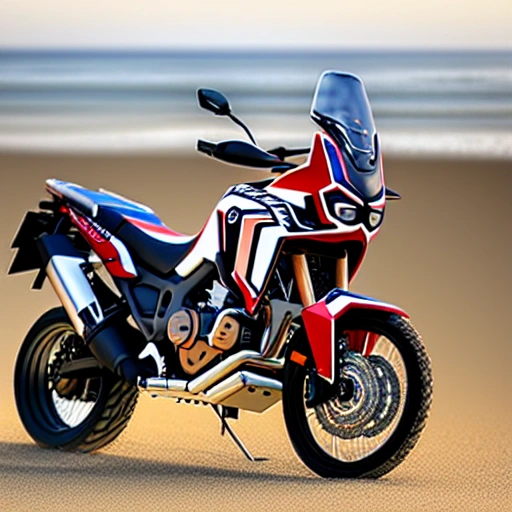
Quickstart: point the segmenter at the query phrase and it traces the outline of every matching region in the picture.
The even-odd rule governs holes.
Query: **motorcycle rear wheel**
[[[105,369],[99,375],[79,377],[72,379],[63,379],[58,376],[59,365],[62,360],[69,360],[81,350],[88,351],[83,341],[74,329],[63,308],[58,307],[44,313],[31,328],[21,346],[16,362],[14,384],[17,409],[24,427],[37,444],[43,447],[86,453],[98,450],[114,441],[126,427],[134,411],[138,397],[138,389]]]
[[[320,476],[331,478],[377,478],[383,476],[401,463],[416,444],[425,426],[432,399],[432,376],[430,360],[419,335],[410,322],[402,317],[370,311],[353,312],[343,326],[343,332],[364,331],[378,335],[378,341],[373,352],[364,356],[352,351],[345,364],[349,377],[354,379],[355,393],[351,402],[343,402],[338,395],[317,406],[307,407],[308,385],[311,374],[309,347],[304,331],[299,331],[291,343],[289,354],[294,350],[309,356],[304,366],[288,360],[284,370],[283,393],[283,409],[288,435],[296,454],[309,469]],[[386,361],[387,353],[391,357]],[[376,419],[382,422],[379,426]]]

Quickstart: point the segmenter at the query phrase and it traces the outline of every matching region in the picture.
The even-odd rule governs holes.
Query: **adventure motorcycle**
[[[419,336],[401,308],[347,291],[362,262],[369,243],[379,232],[387,200],[401,197],[385,187],[379,142],[366,92],[360,79],[352,74],[328,71],[320,77],[310,115],[323,131],[315,133],[311,148],[263,150],[220,92],[207,89],[198,90],[198,103],[215,114],[229,117],[244,129],[253,143],[231,139],[217,144],[199,140],[197,150],[233,164],[270,169],[278,175],[257,182],[235,185],[225,193],[198,236],[184,236],[166,227],[150,208],[105,190],[95,191],[51,178],[45,183],[52,200],[41,201],[38,212],[28,212],[11,246],[18,249],[8,273],[39,269],[33,288],[40,288],[46,276],[63,305],[42,315],[29,332],[20,349],[15,370],[15,399],[24,427],[39,445],[89,453],[109,444],[123,431],[133,413],[140,390],[194,404],[209,404],[235,442],[250,460],[254,460],[226,420],[237,418],[240,410],[263,412],[281,400],[288,433],[295,452],[309,469],[324,477],[380,477],[399,464],[418,441],[430,410],[432,387],[430,361]],[[300,166],[285,159],[309,152],[308,160]]]

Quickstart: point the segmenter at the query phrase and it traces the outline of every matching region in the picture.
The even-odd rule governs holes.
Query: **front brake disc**
[[[363,435],[367,426],[375,417],[380,403],[379,382],[373,368],[368,359],[356,352],[348,352],[343,359],[341,378],[352,380],[354,386],[353,395],[350,400],[342,400],[339,395],[314,408],[318,419],[325,431],[343,439],[352,439]]]
[[[372,355],[368,357],[379,383],[379,403],[372,422],[370,422],[364,430],[364,437],[373,437],[381,433],[389,426],[396,415],[399,406],[401,393],[399,379],[392,365],[386,359],[381,356]]]

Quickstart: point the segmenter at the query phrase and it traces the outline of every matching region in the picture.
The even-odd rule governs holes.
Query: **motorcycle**
[[[185,236],[167,227],[150,208],[106,190],[94,191],[52,178],[45,183],[50,199],[40,202],[38,211],[28,211],[11,246],[17,250],[8,273],[38,270],[33,288],[39,289],[47,277],[63,306],[44,313],[29,331],[20,348],[15,367],[15,398],[22,424],[38,445],[71,451],[92,452],[112,442],[126,428],[141,392],[211,407],[223,427],[249,460],[255,460],[231,426],[242,410],[262,413],[281,401],[287,432],[296,454],[311,471],[325,478],[379,478],[400,464],[415,445],[427,421],[432,395],[432,377],[429,357],[407,314],[399,307],[348,291],[371,242],[379,232],[387,202],[401,197],[385,186],[379,139],[363,82],[353,74],[329,71],[319,77],[310,117],[322,129],[314,134],[311,148],[260,148],[248,127],[233,113],[227,97],[212,89],[198,89],[198,105],[216,115],[229,117],[245,131],[251,141],[229,140],[217,143],[199,140],[196,148],[207,155],[232,164],[270,170],[274,175],[260,181],[235,185],[226,192],[197,236]],[[292,161],[298,155],[309,155],[302,165]]]

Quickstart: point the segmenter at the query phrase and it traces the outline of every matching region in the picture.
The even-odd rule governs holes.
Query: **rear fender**
[[[319,301],[303,310],[302,315],[304,325],[309,342],[317,373],[330,383],[334,383],[335,378],[336,342],[335,326],[347,313],[355,309],[364,310],[374,310],[396,314],[409,319],[407,313],[398,307],[391,304],[384,303],[372,298],[356,294],[336,288]]]
[[[37,240],[42,236],[46,234],[55,232],[58,223],[61,217],[53,213],[28,211],[20,225],[17,233],[11,245],[12,248],[17,250],[7,273],[14,274],[34,270],[39,270],[44,269],[39,274],[34,283],[33,288],[41,288],[45,276],[44,267],[40,252],[37,245]]]

